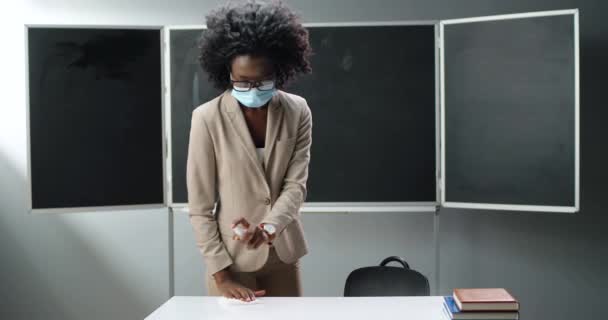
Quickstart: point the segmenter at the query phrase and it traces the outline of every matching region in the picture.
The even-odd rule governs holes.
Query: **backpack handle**
[[[405,269],[410,269],[410,267],[408,263],[403,259],[400,257],[396,256],[392,256],[385,259],[381,262],[380,266],[384,266],[389,263],[392,262],[397,262],[401,264]]]

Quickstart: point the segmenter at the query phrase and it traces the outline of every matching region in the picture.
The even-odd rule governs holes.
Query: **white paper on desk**
[[[261,300],[259,298],[255,300],[248,302],[237,299],[228,298],[224,297],[220,297],[218,300],[218,303],[223,306],[230,307],[237,307],[254,305],[258,305],[263,304]]]

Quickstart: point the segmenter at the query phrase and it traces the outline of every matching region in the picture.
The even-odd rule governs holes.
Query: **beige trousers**
[[[264,266],[260,270],[253,272],[232,272],[231,274],[234,280],[254,291],[261,290],[266,290],[266,296],[273,297],[297,297],[302,296],[302,292],[300,274],[300,262],[298,261],[292,264],[287,264],[281,261],[277,255],[275,248],[271,246],[268,259]],[[214,278],[208,274],[207,277],[207,287],[209,296],[222,296],[217,287]]]

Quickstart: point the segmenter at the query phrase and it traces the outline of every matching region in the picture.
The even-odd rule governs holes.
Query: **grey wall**
[[[76,214],[31,215],[26,212],[26,187],[25,180],[26,148],[23,30],[23,23],[128,24],[201,24],[204,13],[221,1],[106,0],[102,1],[30,0],[22,4],[10,4],[10,10],[2,10],[1,38],[17,49],[4,50],[0,65],[3,94],[0,125],[0,319],[134,319],[144,317],[164,301],[169,295],[168,216],[165,209],[135,212],[101,212]],[[576,215],[496,212],[442,209],[440,230],[440,293],[445,294],[455,287],[507,287],[521,300],[523,319],[593,319],[602,314],[600,289],[608,287],[603,267],[608,261],[608,235],[602,231],[608,221],[602,202],[606,191],[608,152],[603,139],[608,133],[601,124],[608,114],[604,107],[602,75],[608,72],[608,24],[604,17],[608,4],[601,1],[533,1],[471,0],[363,1],[287,0],[308,21],[423,20],[579,7],[581,31],[581,212]],[[433,279],[432,216],[425,214],[321,214],[305,214],[303,220],[313,250],[303,261],[305,295],[339,295],[348,271],[359,266],[374,264],[387,255],[403,255],[415,267]],[[185,214],[173,216],[175,249],[175,287],[177,295],[204,294],[203,269]]]

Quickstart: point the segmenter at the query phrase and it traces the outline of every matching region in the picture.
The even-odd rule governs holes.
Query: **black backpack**
[[[366,267],[357,269],[350,273],[346,281],[344,292],[344,297],[369,296],[430,296],[430,288],[428,279],[423,275],[417,271],[410,269],[409,264],[400,257],[392,256],[383,260],[379,266]],[[389,263],[394,261],[400,263],[402,267],[385,266]]]

